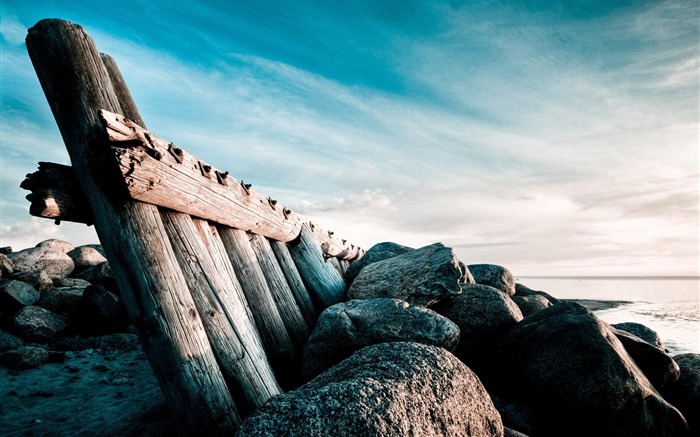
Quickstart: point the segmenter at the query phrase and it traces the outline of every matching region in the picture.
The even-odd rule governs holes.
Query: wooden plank
[[[309,227],[304,223],[298,240],[290,245],[290,252],[307,289],[319,313],[328,307],[344,300],[347,289],[346,285],[339,273],[331,264],[325,262],[323,253],[317,241],[313,236]]]
[[[310,335],[310,329],[302,314],[300,309],[297,304],[291,289],[268,240],[264,237],[260,235],[251,235],[250,241],[273,298],[285,326],[298,354],[300,354]]]
[[[349,261],[345,259],[341,259],[339,260],[342,271],[342,274],[344,277],[345,271],[346,273],[350,265],[350,261]]]
[[[117,112],[123,111],[109,75],[93,42],[81,26],[62,20],[42,20],[29,30],[26,43],[33,64],[69,153],[79,185],[87,198],[99,237],[109,259],[128,311],[139,333],[142,344],[161,387],[175,412],[182,432],[191,434],[205,429],[212,435],[230,434],[236,427],[235,407],[182,272],[177,262],[156,206],[137,202],[123,202],[109,186],[111,169],[101,164],[108,161],[110,149],[102,140],[103,129],[98,110],[104,108]]]
[[[298,359],[294,347],[268,285],[250,241],[251,235],[243,230],[224,227],[219,227],[219,232],[236,274],[240,282],[251,310],[269,361],[281,386],[285,389],[294,386],[297,376],[297,367]]]
[[[312,327],[316,324],[317,315],[310,297],[292,257],[287,244],[279,241],[271,240],[270,243],[277,260],[286,278],[295,299],[296,303],[308,325]]]
[[[282,241],[288,241],[297,237],[300,227],[299,219],[287,208],[276,201],[258,193],[249,186],[204,162],[177,146],[147,131],[133,122],[119,115],[104,110],[102,114],[107,134],[115,147],[115,154],[131,197],[228,226],[249,231]]]
[[[334,257],[330,256],[332,257],[326,257],[326,263],[327,263],[333,266],[333,267],[341,278],[343,277],[343,271],[339,261],[338,258]]]
[[[92,224],[93,220],[87,201],[79,188],[79,184],[70,166],[44,162],[39,162],[38,171],[26,175],[25,180],[21,183],[20,187],[32,192],[25,197],[31,202],[29,213],[33,216],[51,218],[59,222],[63,220],[88,224]]]
[[[162,211],[162,215],[165,227],[179,263],[189,285],[193,298],[203,322],[220,366],[233,395],[240,393],[246,404],[242,408],[243,415],[259,407],[272,396],[282,393],[270,368],[254,327],[254,323],[246,312],[244,303],[237,292],[241,287],[232,271],[228,260],[216,259],[211,255],[219,250],[207,222],[202,220],[194,220],[188,215],[171,211]],[[242,406],[239,398],[238,406]]]

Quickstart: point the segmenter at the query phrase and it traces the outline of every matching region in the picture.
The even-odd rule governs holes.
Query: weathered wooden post
[[[124,114],[110,76],[92,40],[81,27],[65,20],[41,20],[29,30],[26,43],[32,61],[69,153],[76,176],[89,203],[96,230],[109,259],[129,313],[139,331],[142,343],[163,391],[175,410],[182,432],[189,434],[206,430],[211,434],[230,434],[237,426],[239,419],[234,403],[218,365],[202,322],[170,243],[157,206],[127,200],[110,187],[110,168],[102,163],[111,162],[111,154],[105,142],[99,108]]]

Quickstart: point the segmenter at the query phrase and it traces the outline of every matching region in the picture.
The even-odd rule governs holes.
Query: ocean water
[[[532,289],[544,291],[559,299],[583,299],[628,301],[633,302],[612,309],[596,311],[596,316],[609,323],[634,322],[643,324],[657,332],[671,355],[682,353],[700,353],[700,278],[694,277],[521,277],[518,282]]]

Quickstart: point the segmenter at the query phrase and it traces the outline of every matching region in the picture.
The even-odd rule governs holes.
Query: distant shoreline
[[[563,301],[574,302],[579,304],[583,306],[592,311],[598,311],[612,309],[621,306],[636,303],[631,301],[609,300],[583,299],[562,299]]]

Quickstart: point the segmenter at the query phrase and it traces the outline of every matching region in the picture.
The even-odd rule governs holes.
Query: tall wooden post
[[[76,176],[89,202],[97,233],[110,261],[127,308],[139,331],[142,343],[163,391],[174,408],[183,433],[192,434],[205,430],[214,435],[230,434],[237,426],[235,406],[213,352],[200,317],[174,253],[157,207],[147,204],[125,200],[110,188],[110,169],[100,164],[106,162],[109,151],[100,134],[102,127],[97,110],[104,109],[118,113],[124,113],[110,76],[92,40],[80,26],[61,20],[42,20],[29,30],[26,43],[32,61],[69,153]]]

